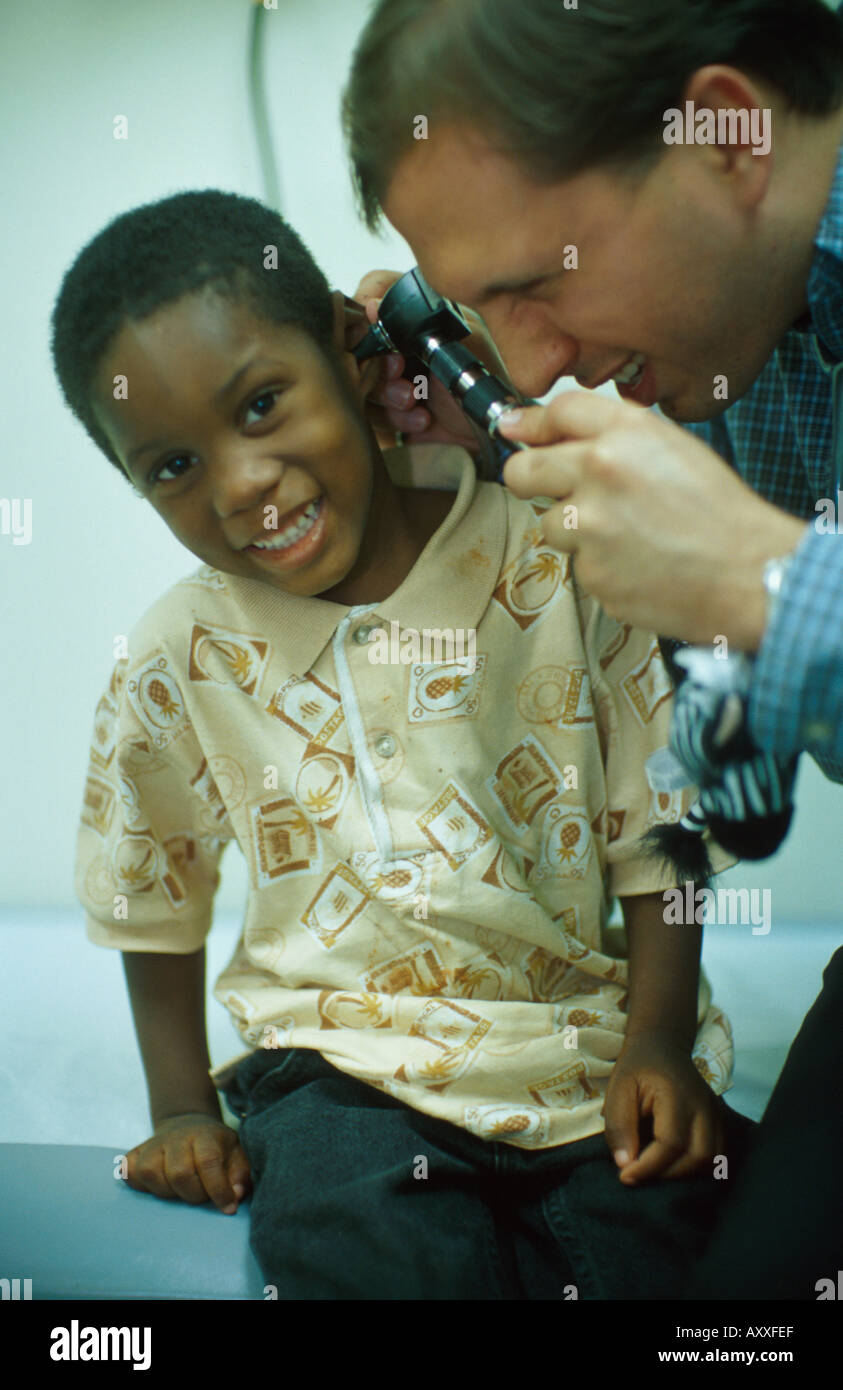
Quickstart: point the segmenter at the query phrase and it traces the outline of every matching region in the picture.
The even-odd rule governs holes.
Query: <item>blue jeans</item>
[[[704,1247],[732,1183],[709,1176],[656,1182],[632,1189],[621,1184],[603,1135],[548,1149],[527,1150],[480,1138],[448,1122],[430,1117],[335,1068],[313,1050],[258,1050],[240,1063],[224,1094],[241,1121],[240,1138],[253,1170],[250,1243],[267,1283],[276,1286],[279,1299],[677,1299]],[[728,1134],[729,1179],[739,1172],[751,1147],[756,1124],[722,1103]]]

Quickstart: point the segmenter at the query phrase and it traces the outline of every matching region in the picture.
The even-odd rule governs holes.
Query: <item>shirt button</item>
[[[373,627],[364,625],[357,628],[352,635],[352,639],[356,644],[361,645],[368,643],[369,637]]]
[[[376,741],[374,746],[376,751],[381,757],[390,758],[395,754],[396,748],[395,740],[390,734],[386,734],[379,737]]]

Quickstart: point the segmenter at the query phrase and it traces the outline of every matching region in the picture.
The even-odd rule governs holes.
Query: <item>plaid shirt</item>
[[[809,314],[787,333],[749,392],[717,418],[686,427],[717,451],[755,490],[775,505],[796,516],[811,520],[785,577],[780,596],[758,652],[749,704],[749,728],[759,748],[785,758],[805,748],[831,780],[843,782],[843,149],[842,145],[829,199],[815,238],[815,250],[807,287]],[[817,516],[820,499],[833,501],[837,535]]]

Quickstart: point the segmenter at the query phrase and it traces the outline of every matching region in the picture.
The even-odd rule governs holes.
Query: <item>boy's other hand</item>
[[[688,1050],[674,1036],[650,1032],[628,1037],[615,1064],[603,1108],[606,1140],[620,1170],[620,1181],[631,1186],[658,1176],[669,1180],[709,1172],[715,1156],[725,1152],[726,1135],[721,1103],[692,1063]]]
[[[209,1200],[224,1214],[234,1214],[240,1201],[251,1189],[251,1176],[248,1161],[235,1131],[219,1119],[202,1113],[173,1116],[158,1123],[152,1137],[128,1152],[128,1185],[136,1190],[153,1194],[159,1198],[201,1204]]]
[[[406,360],[401,354],[385,354],[380,382],[369,398],[367,414],[383,448],[394,445],[396,433],[405,433],[408,443],[431,443],[442,442],[460,445],[474,455],[479,451],[479,437],[468,418],[441,382],[431,376],[427,379],[428,398],[423,401],[416,398],[414,381],[410,377]],[[377,319],[379,303],[388,289],[401,277],[402,272],[377,270],[366,273],[355,291],[354,301],[365,310],[364,320],[349,310],[346,317],[348,346],[353,348]],[[506,381],[506,369],[479,315],[460,306],[473,331],[463,342],[487,368]]]

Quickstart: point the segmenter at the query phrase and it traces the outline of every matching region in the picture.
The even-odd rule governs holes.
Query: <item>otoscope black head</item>
[[[456,342],[470,335],[470,327],[456,305],[434,292],[417,267],[408,272],[392,285],[380,302],[378,323],[373,326],[353,350],[356,361],[361,362],[379,353],[396,352],[409,356],[424,356],[424,344],[431,338],[444,342]]]

